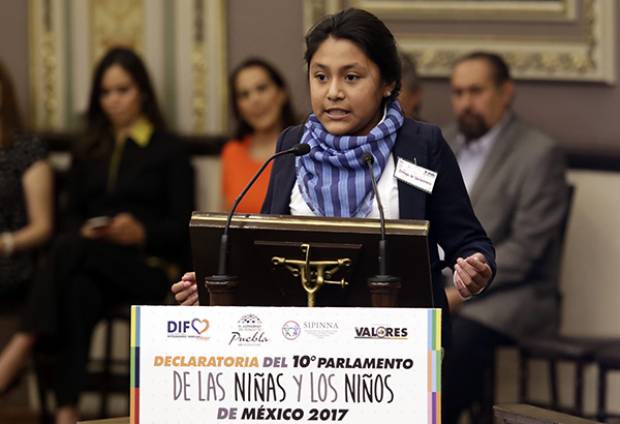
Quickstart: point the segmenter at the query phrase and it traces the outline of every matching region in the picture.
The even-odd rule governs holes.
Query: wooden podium
[[[369,278],[378,273],[378,264],[380,231],[379,220],[267,215],[234,215],[229,233],[228,273],[238,277],[233,281],[215,281],[209,277],[217,273],[220,243],[227,215],[219,213],[193,213],[190,228],[194,267],[197,277],[201,305],[306,306],[352,306],[429,307],[433,306],[428,245],[429,222],[425,221],[405,220],[386,220],[388,273],[401,279],[397,284],[369,283]]]

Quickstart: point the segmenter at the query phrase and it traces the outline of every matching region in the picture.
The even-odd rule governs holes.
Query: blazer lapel
[[[394,160],[396,165],[399,158],[412,162],[416,162],[421,166],[428,166],[425,162],[427,156],[426,152],[421,152],[423,144],[416,142],[416,138],[415,124],[411,125],[410,120],[405,120],[405,123],[401,129],[393,149]],[[399,219],[424,219],[426,204],[426,194],[399,179],[397,182],[398,187],[399,209]]]
[[[285,215],[290,214],[290,197],[295,181],[295,157],[292,155],[287,155],[278,159],[282,161],[282,163],[278,165],[279,172],[274,176],[274,181],[273,188],[275,189],[273,205],[271,213]],[[276,169],[275,163],[272,169]]]
[[[494,177],[498,168],[500,167],[507,156],[510,149],[512,148],[515,137],[516,124],[514,115],[509,118],[509,120],[500,132],[486,159],[478,176],[475,181],[470,193],[469,193],[472,204],[475,207],[477,201],[490,180]]]

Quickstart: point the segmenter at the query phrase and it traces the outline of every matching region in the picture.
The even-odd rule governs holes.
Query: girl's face
[[[348,40],[329,37],[318,47],[309,64],[309,80],[312,109],[314,113],[329,133],[336,135],[366,135],[379,121],[384,112],[379,108],[383,98],[389,95],[395,83],[384,83],[379,69],[356,44]]]
[[[116,64],[111,66],[104,72],[101,84],[100,104],[104,112],[112,124],[116,128],[123,128],[131,125],[138,119],[142,112],[142,100],[139,90],[130,74],[119,65]]]
[[[247,122],[255,132],[260,132],[269,131],[282,126],[282,109],[287,97],[286,93],[272,81],[267,71],[263,68],[259,66],[251,66],[240,71],[235,80],[235,89],[237,105],[241,118]]]

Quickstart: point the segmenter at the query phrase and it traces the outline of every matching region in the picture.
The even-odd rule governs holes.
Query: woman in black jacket
[[[95,70],[87,117],[86,132],[80,145],[76,146],[69,178],[70,231],[57,239],[50,253],[48,261],[36,279],[20,332],[16,334],[0,356],[0,382],[11,380],[10,376],[22,369],[26,355],[41,337],[53,337],[58,350],[58,375],[56,379],[57,423],[74,423],[78,417],[77,402],[84,377],[92,330],[106,307],[117,304],[161,302],[170,285],[165,269],[167,264],[183,259],[188,245],[187,228],[193,205],[193,178],[188,158],[179,142],[167,133],[148,74],[142,61],[132,50],[117,47],[106,54]]]

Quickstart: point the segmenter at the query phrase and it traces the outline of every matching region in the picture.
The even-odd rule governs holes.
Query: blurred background
[[[570,167],[569,179],[576,187],[563,260],[561,287],[563,295],[561,334],[578,336],[620,337],[620,287],[615,262],[620,255],[620,130],[620,97],[618,55],[620,44],[620,8],[615,0],[432,1],[322,0],[0,0],[0,57],[15,82],[19,106],[29,128],[49,143],[55,168],[62,169],[68,165],[68,146],[74,140],[85,108],[94,64],[110,46],[123,45],[136,49],[147,63],[169,125],[187,141],[196,173],[198,210],[221,210],[219,151],[233,131],[227,73],[249,56],[261,56],[277,66],[289,83],[293,104],[301,119],[309,113],[303,39],[305,31],[323,16],[349,6],[365,8],[384,20],[397,37],[401,50],[416,61],[422,89],[421,119],[444,126],[452,121],[449,78],[452,62],[462,54],[477,48],[501,53],[510,64],[516,83],[515,110],[521,117],[557,140],[567,153]],[[517,351],[513,348],[499,350],[496,402],[514,402],[517,398]],[[587,413],[594,414],[597,379],[596,365],[590,364],[586,370],[585,405]],[[535,363],[531,384],[535,398],[548,399],[545,363]],[[574,378],[569,364],[560,365],[560,401],[571,405]],[[609,407],[620,414],[620,372],[610,377]],[[33,389],[25,389],[11,399],[12,405],[37,408]],[[116,406],[122,415],[125,401],[121,395]],[[127,355],[126,347],[119,347],[117,354]]]

